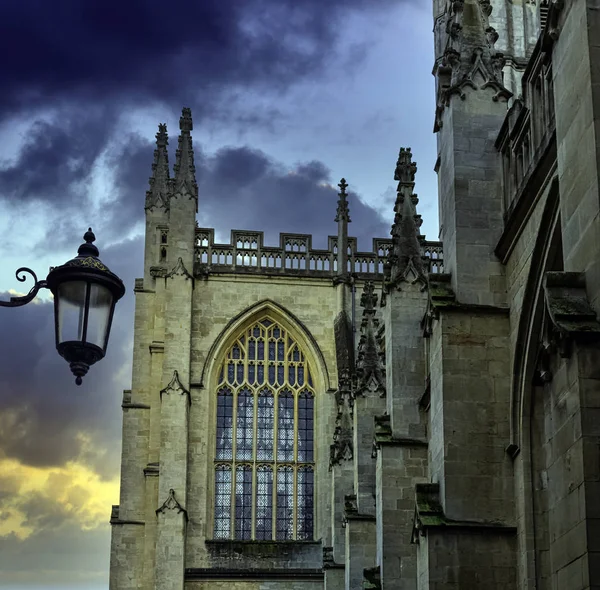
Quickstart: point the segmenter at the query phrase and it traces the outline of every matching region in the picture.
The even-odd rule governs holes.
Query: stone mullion
[[[293,391],[294,409],[294,448],[293,457],[294,461],[293,468],[293,517],[292,521],[293,531],[292,539],[297,539],[298,499],[297,487],[298,455],[298,422],[299,418],[298,409],[298,395],[297,391]],[[284,384],[286,383],[287,379],[284,373]]]
[[[272,539],[276,541],[276,529],[277,521],[276,517],[277,513],[277,490],[278,468],[278,431],[279,409],[279,391],[274,392],[274,434],[273,457],[273,468],[272,511]]]
[[[257,479],[258,475],[257,473],[258,461],[257,452],[258,430],[258,418],[259,400],[258,391],[249,385],[247,386],[252,390],[254,402],[253,423],[252,468],[252,494],[251,517],[251,538],[253,541],[256,537],[256,507]],[[246,362],[245,371],[247,371],[247,360]]]
[[[238,402],[238,398],[239,389],[233,391],[233,403],[232,436],[232,460],[231,464],[232,470],[231,508],[230,521],[230,536],[233,540],[235,537],[235,512],[236,494],[237,472],[237,464],[236,460],[237,450],[237,424]]]

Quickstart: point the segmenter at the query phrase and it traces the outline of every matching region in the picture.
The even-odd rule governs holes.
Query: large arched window
[[[218,539],[263,540],[313,539],[314,439],[314,394],[313,381],[305,353],[287,331],[270,319],[264,319],[246,328],[229,349],[220,368],[217,389],[214,518],[214,536]]]

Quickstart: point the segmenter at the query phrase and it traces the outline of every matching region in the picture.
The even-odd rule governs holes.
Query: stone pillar
[[[411,537],[415,506],[415,485],[427,480],[427,445],[425,441],[392,438],[390,430],[380,424],[375,439],[377,446],[376,484],[377,492],[376,502],[377,520],[377,558],[384,590],[416,590],[417,574],[416,548],[411,542]]]
[[[346,534],[344,528],[344,498],[352,491],[353,473],[353,467],[351,461],[341,461],[337,464],[331,466],[331,502],[332,506],[331,517],[332,541],[332,558],[334,563],[341,564],[345,564],[346,546]]]
[[[149,416],[149,406],[132,400],[132,392],[126,389],[123,396],[123,424],[120,498],[120,505],[113,507],[111,518],[112,532],[111,547],[110,586],[111,590],[138,588],[142,578],[143,566],[145,513],[144,509],[145,487],[143,468],[147,459]]]
[[[501,196],[500,157],[494,144],[507,112],[507,100],[512,94],[503,86],[501,70],[504,62],[502,55],[494,49],[494,30],[489,28],[490,3],[476,0],[460,0],[450,4],[436,26],[439,57],[434,68],[437,87],[437,105],[435,130],[437,134],[440,224],[440,237],[444,246],[444,268],[452,277],[452,288],[460,302],[491,305],[506,304],[506,291],[503,266],[493,253],[503,228],[503,205]]]
[[[429,457],[431,479],[440,485],[441,502],[446,517],[453,520],[506,523],[514,522],[513,467],[505,446],[509,440],[510,390],[511,373],[508,342],[509,329],[508,314],[502,311],[451,309],[447,306],[434,324],[430,342],[430,380],[431,384]]]
[[[564,3],[564,9],[558,10],[562,3],[552,2],[548,18],[548,31],[556,39],[552,51],[552,61],[560,203],[564,264],[564,271],[585,272],[588,296],[595,313],[600,313],[600,137],[598,130],[600,119],[600,70],[599,66],[600,26],[597,1],[589,0],[574,0]]]
[[[185,546],[185,523],[188,516],[185,510],[187,491],[188,428],[190,397],[189,389],[191,338],[191,319],[193,280],[180,258],[178,264],[166,278],[165,341],[162,382],[168,384],[161,391],[160,442],[160,471],[158,489],[158,502],[162,505],[158,512],[156,551],[156,590],[183,590]]]
[[[345,505],[345,531],[346,535],[345,546],[345,590],[353,590],[363,588],[364,570],[373,568],[376,562],[375,541],[375,516],[359,515],[356,506],[356,495],[346,496]]]

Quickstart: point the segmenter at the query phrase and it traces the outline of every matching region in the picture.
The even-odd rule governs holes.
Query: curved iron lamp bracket
[[[35,298],[40,289],[44,288],[48,288],[47,281],[43,280],[38,281],[37,277],[34,271],[26,267],[21,267],[15,273],[16,277],[19,282],[24,282],[27,280],[26,273],[32,276],[35,283],[27,295],[21,296],[14,296],[10,298],[10,301],[0,301],[0,307],[18,307],[27,304]]]

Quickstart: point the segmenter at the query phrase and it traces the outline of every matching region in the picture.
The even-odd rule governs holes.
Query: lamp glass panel
[[[83,334],[86,292],[87,282],[83,281],[69,281],[61,283],[58,287],[58,315],[57,319],[58,325],[58,343],[69,341],[81,341]]]
[[[110,290],[104,286],[96,284],[91,284],[88,322],[86,338],[86,342],[97,345],[104,350],[107,335],[107,331],[110,329],[109,322],[111,308],[113,304],[113,296]]]

